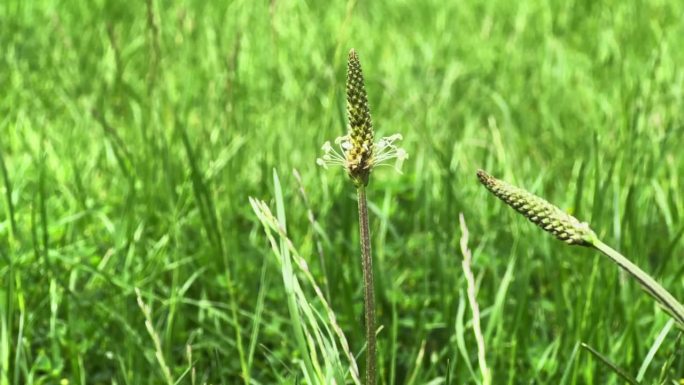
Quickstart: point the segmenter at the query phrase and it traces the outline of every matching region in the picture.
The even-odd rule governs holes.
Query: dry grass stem
[[[469,234],[463,214],[460,212],[459,217],[460,226],[462,235],[460,239],[460,246],[463,257],[462,265],[467,284],[467,294],[470,306],[472,310],[473,330],[476,340],[478,351],[478,361],[482,377],[482,381],[483,385],[491,385],[491,372],[486,362],[486,351],[484,337],[481,329],[480,320],[480,311],[476,296],[476,282],[471,268],[472,258],[472,254],[468,246],[468,242]]]

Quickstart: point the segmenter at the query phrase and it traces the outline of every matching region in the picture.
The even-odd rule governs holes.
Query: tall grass
[[[602,257],[584,249],[572,250],[540,234],[501,205],[493,205],[471,175],[480,166],[508,181],[526,186],[591,223],[600,237],[654,276],[677,298],[684,297],[682,161],[683,2],[552,2],[539,0],[444,2],[217,2],[70,2],[9,0],[0,2],[0,157],[4,163],[0,185],[0,384],[75,383],[157,384],[165,381],[134,290],[140,288],[172,378],[179,379],[188,368],[187,346],[191,347],[196,383],[303,383],[305,351],[296,340],[281,269],[247,197],[256,197],[275,207],[272,169],[278,168],[289,237],[324,294],[356,360],[364,343],[361,278],[357,263],[356,198],[342,176],[313,167],[322,142],[345,133],[344,101],[345,57],[350,46],[363,53],[364,69],[378,136],[401,131],[410,159],[401,178],[379,171],[367,193],[373,251],[378,326],[383,326],[378,346],[378,384],[477,383],[480,377],[463,273],[458,260],[457,212],[467,217],[488,367],[500,383],[618,384],[622,382],[579,345],[583,341],[628,373],[638,373],[653,346],[659,346],[643,373],[644,383],[661,375],[672,383],[684,369],[674,327],[662,344],[654,344],[670,318],[617,269],[603,269]],[[325,340],[336,341],[341,370],[331,372],[352,383],[347,357],[315,292],[295,263],[293,267]],[[325,275],[317,256],[317,241],[326,255]],[[300,184],[307,190],[308,205],[297,195]],[[300,169],[301,184],[286,171]],[[272,230],[280,251],[281,235]]]

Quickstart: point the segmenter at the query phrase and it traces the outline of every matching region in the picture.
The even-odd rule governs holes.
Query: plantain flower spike
[[[348,174],[356,186],[366,186],[373,167],[380,165],[386,165],[391,159],[396,159],[394,167],[399,171],[404,160],[408,158],[406,151],[394,144],[403,138],[399,133],[383,138],[374,143],[374,134],[371,115],[368,103],[363,74],[358,56],[355,50],[351,49],[349,53],[346,89],[348,122],[348,134],[335,140],[336,149],[330,142],[325,142],[322,148],[324,155],[316,160],[318,164],[326,168],[330,165],[341,166],[345,168]]]
[[[480,169],[477,174],[479,180],[490,192],[544,230],[552,234],[560,240],[572,245],[590,246],[592,242],[596,237],[595,233],[591,230],[586,222],[582,222],[545,200],[530,193],[525,190],[509,184],[493,177]]]

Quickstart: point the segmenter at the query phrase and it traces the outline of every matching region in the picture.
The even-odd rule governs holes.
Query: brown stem
[[[358,194],[358,204],[360,235],[362,254],[362,263],[364,286],[365,325],[367,342],[366,363],[366,385],[375,385],[376,381],[376,346],[375,323],[374,287],[373,278],[373,274],[367,205],[365,186],[359,186],[357,190]]]

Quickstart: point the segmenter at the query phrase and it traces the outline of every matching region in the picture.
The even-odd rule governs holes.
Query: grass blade
[[[636,380],[638,381],[642,381],[646,372],[654,357],[657,352],[662,344],[664,342],[665,338],[672,328],[674,324],[674,320],[670,319],[666,324],[661,331],[654,342],[642,364],[638,372]]]
[[[620,377],[632,385],[640,385],[640,383],[606,357],[592,347],[585,343],[581,343],[581,347],[589,352],[606,366],[614,372]]]

